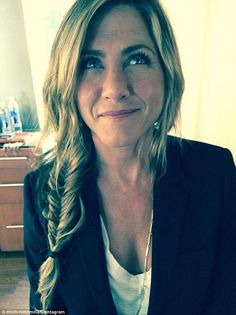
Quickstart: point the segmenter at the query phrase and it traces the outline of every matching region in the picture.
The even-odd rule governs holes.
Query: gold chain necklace
[[[144,264],[144,270],[143,283],[141,293],[139,308],[138,309],[136,315],[140,315],[139,314],[141,310],[145,294],[145,285],[147,272],[147,268],[149,256],[151,244],[152,236],[153,218],[153,209],[151,209],[151,214],[150,225],[149,232],[148,241],[146,249]]]

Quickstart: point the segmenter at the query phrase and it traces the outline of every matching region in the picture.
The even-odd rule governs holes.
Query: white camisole
[[[136,315],[140,304],[142,285],[143,287],[143,281],[144,273],[136,275],[132,275],[121,266],[114,257],[110,251],[110,244],[108,234],[105,225],[101,216],[100,215],[102,230],[103,240],[104,242],[106,259],[109,281],[110,286],[113,299],[118,315]],[[139,315],[147,315],[149,302],[151,279],[151,269],[146,273],[146,277],[145,292],[144,297]]]

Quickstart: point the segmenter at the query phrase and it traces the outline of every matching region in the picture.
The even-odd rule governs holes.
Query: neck
[[[122,147],[118,147],[112,148],[101,145],[97,145],[95,142],[95,146],[97,155],[98,177],[104,179],[111,180],[126,186],[134,185],[139,182],[145,180],[150,179],[150,175],[149,162],[147,158],[147,151],[144,147],[141,151],[146,153],[144,156],[139,156],[136,148],[130,146]]]

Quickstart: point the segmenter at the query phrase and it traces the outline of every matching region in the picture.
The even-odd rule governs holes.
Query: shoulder
[[[236,170],[232,154],[228,149],[218,146],[197,141],[175,138],[177,137],[168,137],[167,154],[167,171],[166,175],[174,179],[177,178],[182,178],[188,187],[187,189],[195,189],[196,187],[208,190],[209,187],[215,187],[215,192],[222,188],[222,185],[229,187],[230,186],[235,187],[236,183]]]
[[[24,181],[28,183],[29,182],[32,184],[36,184],[40,179],[44,178],[44,179],[48,177],[53,163],[51,162],[47,163],[45,163],[27,173],[24,179]]]
[[[46,224],[42,218],[42,212],[44,207],[44,203],[46,202],[45,198],[45,194],[47,187],[47,182],[52,164],[53,163],[46,163],[26,174],[24,181],[24,211],[25,215],[28,214],[33,217],[37,214],[44,225]]]
[[[169,160],[180,159],[182,162],[183,166],[190,167],[194,169],[199,169],[201,168],[210,170],[211,169],[215,171],[217,170],[216,167],[222,168],[224,166],[228,163],[235,167],[232,155],[230,151],[226,148],[198,141],[176,138],[178,137],[168,136],[167,153],[167,157]]]
[[[226,216],[235,219],[236,185],[236,170],[233,158],[231,153],[228,149],[218,146],[196,141],[192,141],[184,139],[180,141],[177,137],[168,137],[167,158],[167,170],[165,176],[168,180],[177,183],[179,189],[188,197],[189,207],[192,209],[191,216],[194,210],[200,216],[205,217],[205,215],[213,220],[217,213],[220,217]]]

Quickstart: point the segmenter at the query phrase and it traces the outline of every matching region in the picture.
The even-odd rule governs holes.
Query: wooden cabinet
[[[32,151],[28,148],[23,148],[18,151],[13,153],[7,153],[0,149],[0,251],[16,251],[23,250],[23,181],[25,174],[31,170],[32,156]]]

